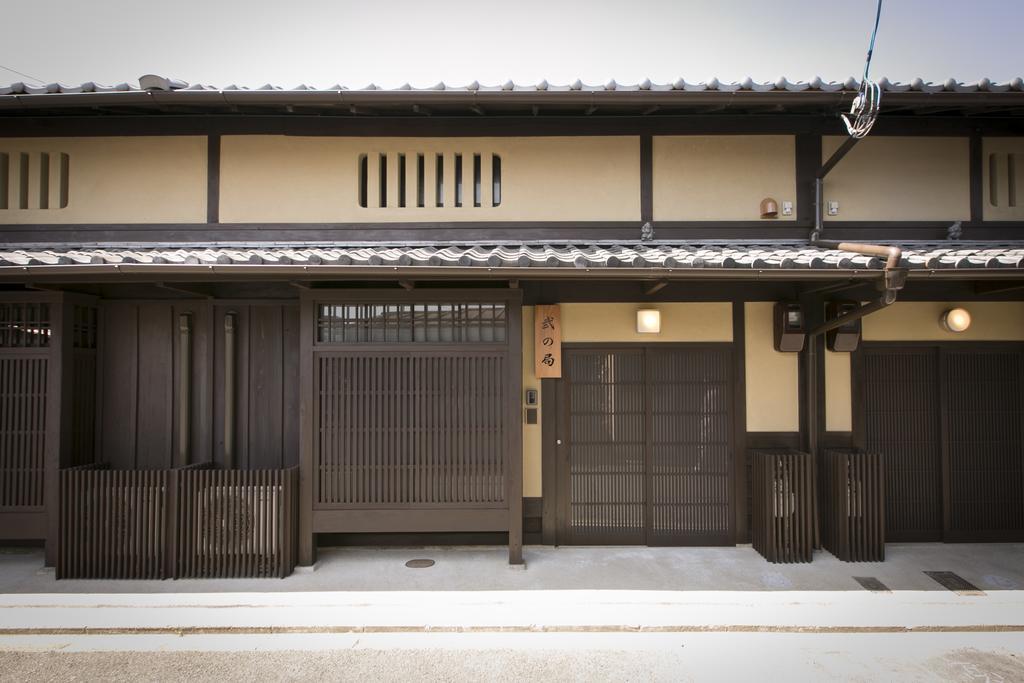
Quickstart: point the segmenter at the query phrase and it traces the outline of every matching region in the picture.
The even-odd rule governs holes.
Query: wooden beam
[[[644,292],[646,296],[651,296],[655,294],[663,289],[669,284],[668,280],[660,280],[646,287]]]
[[[864,285],[869,283],[862,281],[849,281],[810,288],[801,289],[800,294],[811,294],[832,293]]]
[[[161,282],[154,282],[154,286],[164,290],[196,296],[207,299],[215,299],[213,291],[205,287],[197,287],[184,284],[176,283],[172,285]]]
[[[93,297],[98,295],[95,291],[87,291],[75,288],[73,284],[66,286],[58,284],[30,283],[23,285],[29,290],[45,292],[63,292]]]
[[[375,116],[378,112],[362,107],[358,107],[355,105],[350,105],[349,110],[350,114],[357,116]]]
[[[1024,281],[998,281],[986,282],[982,281],[975,283],[974,288],[975,292],[982,295],[1002,293],[1024,289]]]

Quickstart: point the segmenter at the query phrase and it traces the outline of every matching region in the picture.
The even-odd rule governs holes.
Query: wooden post
[[[523,464],[522,431],[523,412],[522,407],[522,315],[521,298],[509,301],[508,320],[509,325],[508,382],[508,407],[509,423],[507,471],[507,497],[509,508],[509,565],[523,565]]]
[[[313,444],[312,440],[313,422],[312,410],[315,404],[313,393],[313,382],[314,362],[313,353],[316,304],[308,292],[304,291],[301,296],[300,309],[300,472],[298,559],[299,566],[308,566],[314,564],[316,560],[315,536],[313,530]]]
[[[49,298],[51,331],[47,381],[46,420],[46,448],[44,486],[44,496],[46,512],[45,566],[55,566],[58,558],[60,510],[59,476],[62,463],[68,462],[71,439],[73,345],[72,341],[73,307],[63,294],[57,294]]]

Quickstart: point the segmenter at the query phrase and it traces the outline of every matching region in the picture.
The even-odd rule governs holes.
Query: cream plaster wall
[[[745,352],[746,408],[747,432],[794,432],[799,430],[798,353],[781,353],[774,350],[773,333],[773,302],[746,302],[744,306],[745,322]]]
[[[983,216],[984,220],[1024,220],[1024,138],[1001,138],[983,138]],[[992,201],[991,169],[993,153],[996,166],[995,202]],[[1014,156],[1014,179],[1009,176],[1009,154]],[[1011,181],[1015,190],[1015,207],[1009,206]]]
[[[729,342],[733,340],[732,321],[732,303],[721,302],[676,303],[577,303],[561,304],[563,342]],[[640,334],[636,332],[636,311],[642,308],[653,308],[661,311],[661,334]]]
[[[538,419],[535,425],[526,424],[524,418],[522,439],[523,449],[523,497],[542,497],[542,445],[541,414],[543,398],[541,394],[541,383],[534,372],[534,306],[522,306],[522,372],[523,392],[529,389],[535,389],[538,394]]]
[[[825,405],[826,431],[843,432],[852,431],[852,395],[851,362],[850,353],[835,353],[825,350]]]
[[[794,210],[792,216],[779,216],[778,221],[795,220],[795,140],[793,136],[765,136],[657,136],[653,138],[653,187],[655,220],[758,220],[760,216],[760,201],[767,197],[774,198],[780,205],[784,201],[793,202]],[[764,220],[769,225],[774,220]]]
[[[223,136],[222,143],[220,216],[223,222],[358,222],[560,220],[631,221],[639,219],[639,140],[637,136],[490,138],[386,138],[263,136]],[[444,155],[445,207],[430,206],[434,181],[434,164],[425,163],[426,207],[420,208],[409,200],[406,207],[364,208],[358,205],[359,156],[406,153],[407,196],[415,197],[416,155],[422,152],[430,162],[438,152]],[[490,207],[490,164],[482,163],[483,206],[472,207],[472,154],[499,154],[502,164],[502,204]],[[463,153],[464,206],[454,207],[454,153]],[[388,163],[388,188],[397,186],[397,161]],[[377,187],[375,174],[370,172],[370,197]]]
[[[871,136],[858,143],[827,176],[824,183],[824,201],[838,201],[840,205],[838,216],[825,216],[825,220],[845,221],[968,220],[970,215],[969,196],[969,140],[962,137],[907,137]],[[823,137],[822,160],[826,161],[845,138],[836,136]]]
[[[893,305],[864,318],[862,338],[866,341],[1024,341],[1024,302],[897,302]],[[946,332],[939,323],[940,317],[944,311],[955,307],[965,308],[971,314],[972,320],[970,328],[962,333]]]
[[[0,224],[73,223],[140,223],[205,222],[207,187],[207,138],[202,136],[51,138],[0,138],[0,153],[9,154],[8,207],[16,207],[21,174],[19,161],[21,153],[29,153],[30,206],[37,208],[0,210]],[[39,209],[39,153],[50,152],[49,195],[51,207],[59,207],[59,159],[61,152],[69,155],[69,202],[66,208]]]

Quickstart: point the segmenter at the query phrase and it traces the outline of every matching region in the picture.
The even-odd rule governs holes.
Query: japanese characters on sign
[[[562,373],[562,352],[561,347],[562,335],[560,309],[558,305],[538,305],[535,309],[534,323],[535,327],[535,373],[538,378],[560,378]]]

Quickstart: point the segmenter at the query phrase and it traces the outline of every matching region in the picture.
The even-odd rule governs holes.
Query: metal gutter
[[[128,280],[186,280],[227,279],[250,280],[256,278],[314,280],[362,279],[368,277],[379,279],[396,279],[400,277],[411,279],[557,279],[642,280],[646,279],[764,281],[823,281],[878,280],[879,271],[870,269],[692,268],[554,267],[412,266],[362,266],[243,264],[70,264],[62,265],[0,266],[0,281],[17,282],[36,280],[99,278],[109,282]],[[1024,279],[1024,269],[973,268],[969,269],[929,269],[899,270],[911,279],[974,280],[985,279]]]
[[[532,105],[614,106],[631,105],[683,106],[709,104],[743,108],[753,106],[802,105],[834,107],[855,97],[856,91],[843,91],[659,90],[629,90],[582,89],[563,91],[533,90],[222,90],[129,91],[21,94],[0,95],[0,109],[43,109],[121,106],[155,108],[174,106],[302,106],[347,108],[353,106],[453,105],[457,106]],[[893,106],[921,105],[950,107],[979,106],[1024,106],[1024,92],[1009,91],[1000,93],[912,92],[886,92],[887,103]]]

